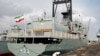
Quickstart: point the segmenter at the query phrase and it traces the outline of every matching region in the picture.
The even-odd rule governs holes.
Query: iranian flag
[[[16,16],[15,19],[16,21],[14,22],[18,23],[24,20],[23,13],[22,15]]]

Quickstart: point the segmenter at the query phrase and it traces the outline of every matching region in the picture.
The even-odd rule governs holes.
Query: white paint
[[[60,55],[60,52],[56,52],[51,56],[55,56]]]

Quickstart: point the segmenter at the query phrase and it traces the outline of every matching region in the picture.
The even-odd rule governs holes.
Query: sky
[[[0,30],[1,32],[5,30],[10,29],[12,25],[16,24],[15,21],[14,17],[15,17],[21,14],[24,14],[25,18],[25,21],[20,23],[18,24],[22,26],[23,26],[24,23],[31,22],[31,20],[33,20],[35,18],[39,17],[43,17],[44,10],[45,12],[46,10],[47,17],[51,17],[52,13],[52,0],[0,0],[0,27],[1,25]],[[73,15],[73,19],[74,21],[77,17],[78,19],[76,20],[82,20],[80,21],[87,25],[89,24],[89,19],[91,19],[91,21],[89,27],[88,39],[94,40],[98,38],[96,38],[96,34],[98,31],[99,28],[100,30],[100,21],[99,23],[100,19],[99,20],[100,16],[99,13],[100,13],[99,9],[100,11],[100,0],[95,0],[97,1],[93,0],[72,0],[72,3],[73,7],[72,5],[73,11],[73,13],[76,13]],[[65,10],[64,3],[63,5],[59,5],[58,8],[57,14],[58,13],[60,12],[58,11],[61,11]],[[78,16],[80,15],[81,17]]]

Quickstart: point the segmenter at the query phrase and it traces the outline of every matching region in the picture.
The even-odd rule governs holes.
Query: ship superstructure
[[[59,23],[54,22],[54,20],[49,20],[51,19],[47,20],[47,19],[45,20],[41,19],[40,21],[36,20],[38,21],[33,21],[33,25],[29,26],[31,27],[27,29],[22,30],[24,29],[21,29],[17,26],[16,26],[12,29],[8,31],[9,35],[8,33],[8,41],[10,41],[10,43],[8,43],[8,47],[15,55],[19,55],[19,56],[23,54],[25,54],[23,55],[29,54],[30,56],[35,55],[37,56],[38,55],[42,53],[46,55],[49,55],[46,53],[51,53],[59,51],[64,52],[72,50],[76,48],[82,47],[82,46],[86,45],[86,38],[85,36],[81,37],[80,38],[80,34],[74,33],[70,33],[69,30],[66,29],[66,27]],[[22,53],[22,54],[18,54],[18,53]],[[69,32],[66,32],[67,31]]]
[[[71,0],[54,0],[53,3],[53,18],[45,18],[35,19],[30,23],[27,24],[27,28],[23,29],[21,29],[18,25],[14,25],[12,29],[8,31],[7,40],[11,42],[8,43],[8,47],[11,52],[16,56],[45,56],[43,55],[51,56],[56,52],[60,52],[62,54],[78,48],[83,46],[87,45],[87,31],[86,27],[82,25],[82,23],[76,21],[72,21],[72,15]],[[54,13],[55,11],[54,6],[55,4],[59,4],[60,3],[67,3],[71,5],[69,6],[68,7],[68,11],[62,13],[63,17],[63,19],[61,23],[55,21],[55,13]]]

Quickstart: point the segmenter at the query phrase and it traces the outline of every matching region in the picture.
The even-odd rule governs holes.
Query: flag
[[[18,16],[17,16],[13,19],[17,20],[14,22],[18,23],[24,20],[23,14]]]

